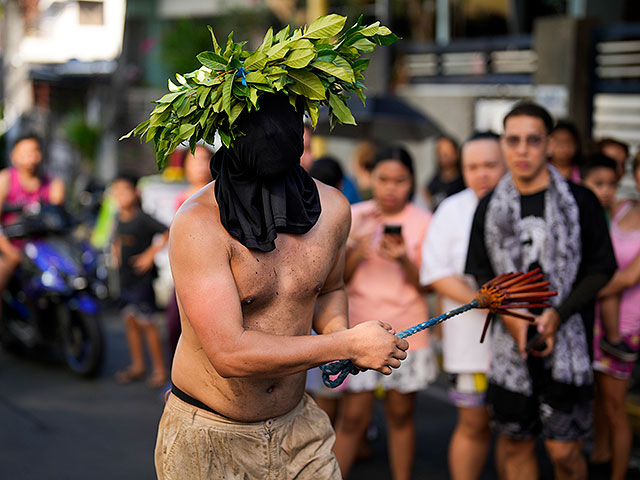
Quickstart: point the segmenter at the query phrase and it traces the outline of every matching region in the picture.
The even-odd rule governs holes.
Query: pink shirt
[[[416,288],[407,282],[404,272],[398,262],[381,257],[377,252],[385,224],[402,225],[402,234],[409,258],[419,268],[421,261],[421,249],[431,217],[429,213],[409,203],[401,212],[392,216],[385,216],[378,221],[371,221],[367,215],[375,210],[375,200],[358,203],[352,206],[352,224],[350,240],[360,237],[362,232],[375,225],[375,232],[372,239],[372,256],[360,263],[346,287],[349,307],[349,322],[351,326],[370,320],[380,320],[389,324],[398,332],[428,319],[427,306],[422,296]],[[428,343],[427,331],[423,331],[408,338],[411,351],[426,347]]]
[[[633,205],[629,202],[623,205],[618,211],[612,220],[610,230],[611,238],[619,270],[627,267],[640,252],[640,230],[625,230],[621,229],[618,223]],[[619,316],[619,329],[622,334],[632,334],[637,333],[640,329],[640,283],[639,283],[622,292]]]
[[[14,167],[9,167],[10,177],[10,184],[8,193],[4,204],[7,206],[15,206],[28,207],[41,201],[48,204],[50,196],[50,181],[46,177],[41,180],[40,185],[35,191],[27,191],[20,183],[18,174],[18,170]],[[2,224],[7,225],[16,221],[19,214],[12,212],[2,214]]]

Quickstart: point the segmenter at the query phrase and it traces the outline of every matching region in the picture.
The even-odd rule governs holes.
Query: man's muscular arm
[[[180,302],[208,358],[218,373],[224,377],[277,377],[290,375],[337,359],[351,359],[359,367],[374,369],[387,374],[391,373],[391,367],[397,368],[406,356],[407,342],[389,333],[390,327],[378,322],[368,322],[355,328],[322,335],[308,336],[279,336],[244,328],[240,299],[231,269],[229,252],[220,246],[227,244],[222,234],[209,219],[213,211],[202,206],[196,205],[175,218],[170,233],[169,251],[174,281]]]
[[[350,229],[351,219],[350,206],[344,197],[335,195],[329,205],[325,205],[325,211],[337,217],[335,224],[339,227],[338,239],[340,247],[331,270],[316,301],[313,322],[313,329],[321,335],[348,329],[348,321],[347,317],[348,305],[344,282],[344,274],[346,251],[346,243]]]
[[[313,329],[320,334],[326,334],[347,329],[348,325],[347,315],[348,305],[346,293],[344,287],[343,273],[346,248],[344,243],[338,253],[336,260],[328,277],[316,301],[313,323]]]

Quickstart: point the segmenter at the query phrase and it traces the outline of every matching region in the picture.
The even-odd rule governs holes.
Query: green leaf
[[[323,49],[317,51],[318,56],[316,60],[328,62],[332,62],[335,57],[336,57],[337,53],[337,52],[332,49]]]
[[[273,66],[268,69],[267,69],[265,73],[268,76],[281,75],[288,74],[287,70],[286,70],[281,67],[277,66]]]
[[[231,31],[228,36],[226,46],[223,55],[223,57],[229,59],[232,54],[234,50],[233,33],[235,32]]]
[[[329,92],[329,104],[333,112],[341,123],[353,125],[357,125],[356,124],[355,120],[349,109],[344,102],[339,96]]]
[[[211,35],[212,39],[213,46],[214,52],[219,54],[221,51],[221,49],[218,43],[213,30],[211,26],[208,26],[208,29]]]
[[[372,35],[379,34],[380,26],[380,22],[378,21],[358,31],[358,33],[362,35],[367,37]],[[382,28],[386,28],[386,27],[382,27]],[[387,27],[389,31],[390,34],[390,31]]]
[[[347,18],[336,14],[331,14],[329,15],[320,17],[309,25],[303,37],[313,39],[320,39],[334,36],[342,30]]]
[[[218,129],[218,135],[219,133],[222,142],[225,146],[225,147],[229,148],[231,144],[232,139],[230,135],[224,130],[221,128]]]
[[[392,34],[392,32],[388,27],[384,26],[380,26],[377,32],[378,35],[381,36],[386,36]]]
[[[177,91],[175,92],[166,94],[158,100],[157,99],[157,103],[163,103],[161,104],[167,103],[167,104],[172,102],[179,96],[183,94],[183,92],[181,91]]]
[[[250,56],[244,61],[244,68],[247,70],[261,70],[265,67],[267,60],[267,56],[262,51],[258,50]]]
[[[196,57],[200,63],[214,71],[222,71],[226,70],[226,66],[227,62],[225,58],[213,52],[206,51],[200,53]]]
[[[307,99],[305,99],[312,126],[315,128],[317,124],[317,122],[319,114],[319,109],[318,102]]]
[[[176,111],[176,114],[181,118],[186,116],[193,112],[197,107],[197,105],[195,104],[191,104],[190,100],[186,99],[180,106]]]
[[[198,103],[199,107],[203,108],[206,104],[207,97],[209,93],[210,89],[206,87],[202,86],[197,89],[198,95]]]
[[[331,63],[321,61],[317,61],[312,63],[312,67],[334,76],[340,79],[353,84],[355,80],[353,72],[349,65],[349,71],[342,67]],[[348,67],[348,61],[347,64]]]
[[[157,105],[151,113],[151,115],[154,115],[159,114],[163,112],[168,109],[171,105],[170,103],[158,103]]]
[[[169,117],[171,112],[167,111],[157,114],[152,114],[149,119],[149,125],[153,127],[161,126]]]
[[[279,91],[283,89],[289,83],[288,81],[288,77],[285,75],[282,76],[272,81],[272,83],[276,91]],[[256,88],[260,86],[256,84]]]
[[[218,88],[216,89],[211,89],[209,103],[213,105],[214,104],[220,100],[222,96],[222,89]]]
[[[267,51],[267,55],[269,58],[269,60],[274,60],[284,58],[289,48],[289,44],[285,42],[283,43],[278,43],[274,45]]]
[[[368,66],[370,62],[370,58],[362,58],[354,61],[351,65],[355,73],[356,72],[361,72],[365,70]]]
[[[273,29],[270,27],[266,33],[262,43],[258,49],[259,51],[263,52],[266,50],[270,49],[273,43]]]
[[[181,139],[180,143],[185,140],[189,138],[194,132],[196,127],[194,125],[187,123],[180,125],[177,135],[178,139]]]
[[[352,47],[364,53],[368,53],[372,52],[375,48],[375,43],[368,39],[364,38],[358,40],[352,44]]]
[[[267,78],[260,72],[256,71],[251,71],[253,72],[248,73],[245,77],[247,83],[255,83],[268,84],[269,82]]]
[[[291,51],[284,63],[287,67],[299,69],[306,67],[314,58],[316,54],[314,49],[299,49]]]
[[[201,128],[204,128],[205,124],[209,114],[209,110],[207,109],[203,111],[198,121],[198,125],[199,124]]]
[[[134,130],[131,130],[126,134],[120,137],[119,140],[120,141],[130,138],[133,134]]]
[[[233,94],[237,97],[248,97],[249,95],[249,90],[252,88],[248,87],[236,82],[233,86],[232,91]]]
[[[153,139],[155,134],[158,127],[150,127],[147,131],[145,141],[148,142],[152,139]]]
[[[179,87],[177,86],[169,79],[168,82],[168,88],[170,92],[176,92],[180,91]]]
[[[288,45],[292,49],[312,49],[316,50],[316,46],[310,40],[301,38],[302,39],[293,40],[289,41]]]
[[[227,74],[222,89],[222,104],[225,111],[229,116],[231,112],[231,98],[234,78],[234,74]]]
[[[175,74],[176,78],[180,84],[185,85],[187,84],[187,80],[183,76],[178,73]]]
[[[290,95],[288,98],[290,104],[296,111],[297,109],[297,95]]]
[[[399,37],[392,33],[389,34],[384,36],[378,35],[374,35],[376,36],[372,37],[376,43],[383,46],[392,44],[397,41]]]
[[[252,84],[252,90],[254,89],[267,92],[274,93],[275,91],[273,84],[267,85],[269,84]],[[285,79],[286,82],[286,76],[281,77]]]
[[[324,100],[326,97],[325,88],[319,78],[314,74],[305,70],[290,70],[287,75],[294,80],[294,84],[289,87],[291,91],[304,96],[312,100]]]
[[[244,109],[246,107],[246,103],[243,101],[234,104],[229,115],[229,124],[232,125]]]
[[[290,27],[291,26],[287,25],[281,30],[276,34],[275,39],[276,41],[281,43],[285,41],[289,35]]]
[[[249,98],[254,108],[257,107],[258,97],[258,90],[254,88],[251,88],[249,94]]]

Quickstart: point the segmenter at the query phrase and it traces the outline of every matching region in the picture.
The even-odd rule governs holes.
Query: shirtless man
[[[229,177],[223,174],[189,199],[178,212],[171,227],[169,252],[183,330],[173,362],[172,379],[174,386],[161,421],[156,449],[156,468],[160,479],[181,478],[314,478],[341,478],[331,450],[334,438],[328,418],[304,392],[306,370],[334,360],[350,359],[360,368],[371,368],[389,375],[406,357],[407,342],[394,336],[390,326],[374,320],[347,330],[347,305],[343,282],[345,245],[350,227],[350,208],[345,198],[337,190],[315,182],[322,212],[313,226],[304,234],[283,233],[279,230],[270,252],[248,247],[228,232],[228,215],[217,191]],[[292,141],[300,143],[297,163],[302,151],[302,120],[291,139],[282,132],[268,135],[273,151],[262,145],[246,145],[233,151],[241,157],[279,155]],[[289,105],[280,103],[270,106],[265,100],[259,115],[280,115]],[[308,175],[297,165],[281,175]],[[260,120],[253,117],[242,126],[253,130]],[[229,181],[238,196],[241,187]],[[287,191],[287,201],[296,192]],[[319,335],[311,336],[312,327]]]

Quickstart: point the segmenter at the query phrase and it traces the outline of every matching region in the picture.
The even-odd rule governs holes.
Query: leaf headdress
[[[261,45],[254,51],[243,51],[246,42],[234,43],[232,31],[224,48],[219,45],[213,31],[209,26],[213,43],[213,50],[200,53],[197,57],[202,67],[184,75],[176,74],[177,84],[169,80],[169,92],[157,101],[149,119],[140,124],[121,139],[134,135],[154,141],[158,167],[163,169],[169,156],[182,142],[188,142],[192,150],[200,139],[212,144],[216,131],[225,146],[229,147],[238,135],[243,135],[234,124],[242,112],[258,109],[260,96],[266,93],[285,93],[295,108],[303,108],[309,115],[312,125],[316,126],[320,105],[329,106],[329,118],[331,129],[338,123],[357,124],[345,102],[349,93],[355,93],[365,102],[363,72],[369,64],[369,59],[360,58],[362,54],[372,52],[377,45],[389,45],[399,38],[379,22],[368,25],[362,25],[362,17],[350,28],[340,35],[347,18],[333,13],[317,19],[309,25],[291,31],[289,25],[274,35],[271,27],[267,32]]]

